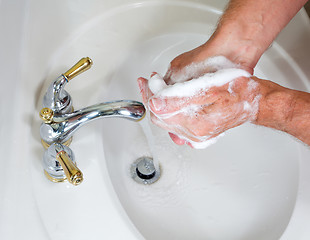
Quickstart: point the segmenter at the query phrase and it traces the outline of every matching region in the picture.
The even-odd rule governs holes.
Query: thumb
[[[153,94],[150,90],[148,86],[148,80],[144,78],[140,77],[141,78],[137,78],[139,79],[137,80],[140,91],[142,98],[143,103],[146,105],[147,105],[147,103],[150,97],[154,95]]]

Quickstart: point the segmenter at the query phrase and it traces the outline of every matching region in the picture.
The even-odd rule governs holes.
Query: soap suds
[[[166,119],[170,118],[179,114],[183,114],[189,117],[191,117],[196,116],[194,115],[202,109],[203,108],[199,105],[191,105],[184,107],[181,109],[170,113],[162,114],[159,116],[153,112],[153,114],[157,117],[158,117],[162,119]]]
[[[214,73],[208,73],[198,78],[188,81],[181,83],[176,83],[173,85],[167,85],[163,79],[159,74],[155,74],[150,80],[149,87],[152,92],[159,97],[190,97],[195,95],[202,90],[206,91],[212,87],[218,86],[222,86],[228,83],[237,78],[242,77],[250,77],[251,75],[247,72],[245,70],[233,68],[226,69],[221,69]]]
[[[231,81],[229,84],[228,89],[227,89],[230,94],[233,94],[233,92],[232,88],[234,84],[234,81]]]
[[[204,149],[212,145],[217,142],[219,138],[225,135],[225,133],[221,133],[221,134],[215,137],[211,138],[210,139],[198,142],[196,142],[186,138],[183,138],[183,140],[184,140],[191,144],[192,147],[196,149]],[[181,138],[183,137],[178,136]]]
[[[211,57],[204,62],[191,64],[175,75],[170,74],[170,78],[173,78],[174,85],[167,85],[162,76],[156,74],[151,77],[148,83],[148,87],[154,95],[152,98],[160,99],[169,98],[186,98],[190,99],[198,94],[202,92],[206,92],[213,87],[221,87],[228,83],[227,92],[231,95],[235,95],[233,91],[235,80],[241,77],[251,78],[251,75],[243,69],[238,68],[239,66],[233,63],[223,56]],[[212,132],[211,129],[208,136],[197,136],[184,127],[174,124],[168,124],[166,120],[174,117],[178,115],[185,115],[186,117],[195,118],[200,112],[205,110],[208,106],[195,105],[193,104],[189,105],[183,104],[187,106],[175,111],[163,114],[157,114],[149,108],[154,116],[153,122],[173,133],[190,144],[195,148],[200,149],[205,148],[216,142],[218,138],[225,135],[215,126],[226,121],[228,122],[232,120],[225,112],[225,108],[218,112],[202,113],[205,122],[211,124],[214,128]],[[235,124],[236,127],[248,119],[253,120],[257,114],[260,96],[256,96],[238,103],[233,106],[235,112],[239,113],[238,119]],[[249,78],[247,89],[249,95],[257,88],[258,83]],[[207,68],[208,72],[193,78],[197,72],[205,71]],[[165,100],[161,103],[165,104]]]
[[[222,56],[215,56],[217,57],[212,57],[207,59],[204,61],[197,63],[193,63],[187,66],[181,70],[177,72],[171,70],[171,66],[169,65],[167,77],[168,78],[170,79],[172,83],[184,82],[190,79],[197,78],[204,74],[208,72],[210,73],[215,72],[221,69],[236,68],[238,68],[238,65],[228,60],[226,57]]]

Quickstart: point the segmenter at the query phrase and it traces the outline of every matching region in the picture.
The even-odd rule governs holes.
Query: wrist
[[[245,27],[244,27],[236,22],[232,22],[221,25],[221,23],[210,39],[205,45],[205,49],[212,49],[217,55],[221,55],[225,56],[230,60],[235,63],[240,65],[244,69],[253,74],[253,70],[261,56],[266,49],[262,45],[258,43],[254,37],[252,32],[256,32],[254,26],[250,33]]]
[[[285,88],[278,85],[269,81],[263,80],[258,79],[260,86],[260,91],[262,96],[259,105],[259,110],[256,121],[252,123],[276,129],[288,133],[293,136],[297,138],[310,146],[310,132],[307,130],[310,129],[310,94],[308,93],[290,89]]]
[[[287,132],[289,132],[290,123],[294,112],[294,103],[295,101],[293,92],[289,89],[283,87],[270,81],[256,78],[255,79],[259,84],[259,91],[261,95],[260,103],[259,104],[259,108],[256,120],[252,123],[268,127]]]

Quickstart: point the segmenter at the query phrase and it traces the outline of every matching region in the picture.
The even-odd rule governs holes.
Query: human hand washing
[[[260,95],[257,81],[252,78],[250,74],[222,56],[209,58],[203,62],[188,66],[181,78],[186,79],[190,78],[192,80],[185,81],[176,79],[174,85],[167,85],[163,78],[157,73],[153,73],[150,79],[140,78],[138,80],[144,104],[150,109],[152,122],[170,132],[171,139],[177,144],[187,144],[195,148],[204,148],[213,143],[227,130],[240,125],[248,121],[255,121],[257,115]],[[202,68],[210,71],[196,78],[191,78],[192,74]]]
[[[152,122],[168,131],[173,141],[177,144],[187,144],[195,148],[204,148],[213,143],[227,130],[238,126],[246,122],[271,128],[285,132],[310,145],[310,93],[290,89],[280,86],[272,81],[260,79],[251,75],[262,54],[266,51],[278,34],[298,11],[307,0],[302,0],[279,2],[274,0],[261,2],[257,1],[231,0],[221,18],[215,31],[207,42],[190,51],[184,53],[178,56],[171,62],[167,72],[163,78],[157,73],[152,74],[149,80],[139,77],[138,82],[144,103],[150,112]],[[277,6],[277,11],[269,12],[275,6]]]
[[[149,79],[139,78],[138,83],[145,106],[149,109],[152,122],[168,131],[171,138],[175,143],[181,145],[185,144],[198,149],[204,148],[216,142],[219,137],[224,135],[225,131],[247,122],[275,129],[288,133],[310,146],[310,93],[303,92],[286,88],[267,80],[260,79],[251,75],[223,56],[209,58],[202,63],[192,64],[183,72],[188,74],[188,82],[177,81],[169,86],[159,74],[153,73]],[[191,77],[190,73],[202,67],[210,71],[198,77]]]

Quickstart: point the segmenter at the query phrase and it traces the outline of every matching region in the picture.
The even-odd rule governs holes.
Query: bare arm
[[[270,81],[253,77],[237,79],[231,89],[228,84],[210,89],[206,89],[204,94],[189,99],[175,98],[158,98],[149,91],[147,79],[139,78],[139,84],[144,101],[154,114],[152,119],[154,123],[168,130],[173,141],[178,144],[190,143],[184,140],[184,136],[193,142],[199,142],[202,136],[206,139],[211,139],[216,137],[226,130],[238,126],[247,121],[286,132],[310,145],[310,93],[302,92],[285,88]],[[200,63],[211,57],[222,55],[253,75],[253,69],[261,56],[279,33],[307,1],[303,0],[231,0],[214,33],[206,43],[188,52],[181,54],[172,61],[164,79],[167,84],[172,84],[196,78],[210,71],[210,69],[200,68],[185,80],[183,69],[194,63]],[[176,114],[168,119],[167,114],[174,111],[177,105],[178,110],[192,105],[200,105],[200,110],[196,112],[195,117],[190,118],[185,114]],[[245,101],[254,103],[257,96],[259,97],[259,102],[254,115],[244,111],[240,111],[240,104]],[[251,80],[257,82],[257,88],[248,91]],[[160,120],[161,115],[166,117]],[[235,94],[230,94],[232,89]],[[218,115],[222,117],[214,119]]]
[[[186,66],[194,62],[200,62],[210,57],[218,55],[222,55],[234,62],[241,65],[242,68],[253,74],[253,69],[264,52],[270,45],[278,34],[288,23],[308,0],[231,0],[220,20],[216,30],[208,41],[204,44],[188,52],[181,54],[173,60],[165,76],[165,82],[170,83],[177,81],[177,73]],[[204,72],[196,74],[199,75]]]
[[[260,80],[256,78],[260,85],[260,91],[262,95],[262,98],[259,105],[259,110],[256,121],[253,123],[260,125],[280,130],[289,134],[297,138],[310,146],[310,93],[303,92],[289,89],[285,88],[274,83],[270,81],[264,80]]]
[[[230,59],[250,69],[254,68],[259,59],[280,32],[303,6],[308,0],[266,0],[231,0],[219,23],[217,30],[214,34],[214,39],[224,39],[226,35],[225,45],[230,46],[237,46],[230,54]],[[310,94],[285,88],[268,81],[260,80],[260,86],[263,98],[261,99],[256,124],[280,130],[288,133],[310,145]]]
[[[295,15],[308,0],[269,0],[265,1],[259,0],[231,0],[219,23],[217,30],[214,34],[214,40],[221,41],[228,46],[237,46],[229,54],[228,58],[237,63],[239,63],[250,69],[254,68],[261,56],[273,41],[279,33]],[[289,133],[302,141],[310,145],[310,94],[285,88],[269,81],[260,80],[260,86],[263,97],[260,102],[259,112],[255,123],[257,124],[276,129]],[[220,39],[227,39],[224,42]]]
[[[308,0],[231,0],[225,12],[221,18],[216,31],[213,36],[215,41],[219,41],[224,44],[224,48],[232,49],[229,54],[232,61],[242,64],[250,68],[254,68],[260,57],[270,45],[279,33],[297,13]]]

